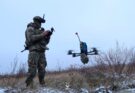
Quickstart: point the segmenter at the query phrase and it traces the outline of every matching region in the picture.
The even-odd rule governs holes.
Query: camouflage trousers
[[[29,52],[28,59],[28,75],[26,80],[26,84],[27,86],[30,85],[30,84],[33,80],[36,75],[37,71],[38,73],[39,82],[40,84],[44,83],[45,72],[45,68],[47,65],[46,58],[45,57],[45,53],[43,52],[31,51],[33,52]]]

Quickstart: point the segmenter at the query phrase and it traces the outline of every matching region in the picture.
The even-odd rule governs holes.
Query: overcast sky
[[[45,14],[46,23],[42,25],[45,29],[49,29],[54,26],[55,31],[48,46],[50,50],[46,52],[47,59],[48,63],[47,69],[51,70],[56,69],[60,66],[61,68],[65,68],[75,64],[79,65],[83,65],[78,58],[73,58],[67,55],[67,51],[70,49],[76,50],[74,51],[79,52],[79,43],[77,38],[74,33],[77,32],[79,33],[81,40],[87,42],[89,49],[94,46],[98,48],[102,51],[105,51],[116,46],[116,41],[118,41],[120,45],[123,45],[127,47],[135,47],[135,0],[1,0],[0,3],[0,30],[1,34],[0,39],[1,44],[0,49],[0,69],[1,73],[11,71],[11,64],[15,61],[13,60],[17,58],[18,64],[23,64],[27,62],[28,51],[21,53],[19,52],[24,48],[23,46],[25,41],[25,37],[24,33],[25,33],[26,26],[30,21],[31,23],[34,16],[43,16],[44,12]],[[92,65],[90,63],[86,65]]]

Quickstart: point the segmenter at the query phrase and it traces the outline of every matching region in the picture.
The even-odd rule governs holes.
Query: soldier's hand
[[[43,32],[42,35],[45,36],[50,37],[52,34],[53,33],[49,30],[47,30]]]
[[[42,36],[48,36],[49,32],[50,31],[44,31],[42,34]]]

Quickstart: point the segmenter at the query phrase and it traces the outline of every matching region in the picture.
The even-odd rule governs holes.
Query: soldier
[[[40,17],[41,16],[36,16],[33,18],[33,22],[29,23],[27,26],[27,28],[25,32],[26,42],[25,40],[26,47],[27,47],[29,51],[28,60],[28,75],[26,81],[25,80],[26,86],[28,86],[32,83],[35,76],[36,76],[37,70],[38,72],[39,83],[42,85],[46,84],[45,83],[44,79],[45,75],[45,69],[47,65],[46,59],[45,56],[45,52],[47,48],[46,46],[49,42],[50,41],[50,37],[52,34],[53,33],[49,30],[44,31],[43,27],[42,29],[40,24],[45,23],[46,20],[45,19]],[[50,29],[53,30],[53,29],[54,28]]]

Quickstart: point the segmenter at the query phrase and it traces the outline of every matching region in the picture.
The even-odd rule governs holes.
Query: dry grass
[[[53,87],[58,87],[62,89],[66,88],[67,84],[70,88],[80,89],[78,88],[84,87],[84,83],[87,83],[85,81],[85,77],[83,77],[80,73],[76,72],[72,71],[74,72],[60,73],[56,75],[57,74],[51,74],[46,77],[46,81],[45,79],[47,85]]]
[[[107,87],[113,82],[114,82],[114,78],[110,77],[106,77],[106,75],[100,71],[97,70],[97,66],[92,66],[94,67],[89,67],[77,68],[73,70],[69,69],[62,71],[58,71],[50,72],[46,74],[45,80],[47,87],[57,88],[60,89],[64,90],[67,86],[70,88],[78,89],[82,88],[86,88],[89,89],[97,87],[101,85],[101,84]],[[9,86],[12,87],[21,86],[25,86],[25,80],[26,76],[25,75],[20,77],[20,76],[15,75],[11,76],[5,75],[0,78],[0,86],[5,87]],[[34,80],[35,84],[35,85],[39,85],[38,79],[37,75]],[[109,67],[105,67],[108,68],[109,70]]]
[[[21,77],[17,78],[19,77],[8,76],[6,75],[0,78],[0,86],[3,87],[16,87],[18,83],[22,82],[23,80],[24,82],[24,77]]]

